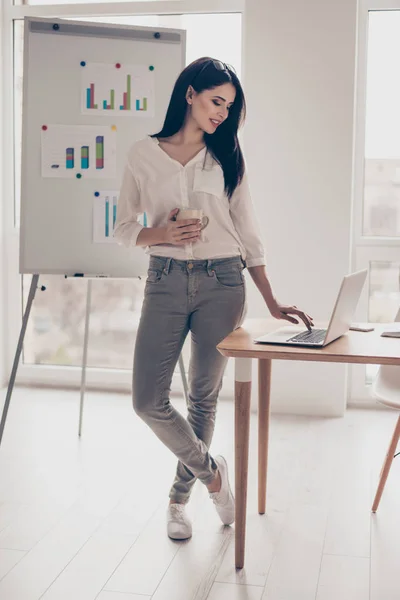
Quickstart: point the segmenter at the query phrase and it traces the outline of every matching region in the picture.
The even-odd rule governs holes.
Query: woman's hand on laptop
[[[314,325],[313,318],[308,315],[304,312],[300,310],[295,306],[285,305],[276,302],[272,307],[268,307],[273,317],[279,319],[283,319],[295,324],[298,324],[300,318],[303,322],[309,331]]]
[[[258,265],[260,266],[248,267],[248,271],[257,287],[262,295],[271,314],[274,318],[283,319],[295,324],[299,323],[298,317],[303,321],[309,331],[314,325],[313,318],[308,315],[294,306],[280,304],[276,299],[273,293],[269,280],[267,276],[265,265]]]

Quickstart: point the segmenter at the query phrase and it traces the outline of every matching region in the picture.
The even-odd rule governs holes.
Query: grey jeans
[[[214,429],[217,401],[227,360],[215,349],[218,343],[241,324],[244,316],[246,301],[245,297],[244,264],[239,256],[225,259],[182,261],[169,258],[153,256],[150,261],[142,311],[135,347],[133,374],[133,405],[136,412],[179,460],[175,479],[170,492],[170,497],[173,501],[186,503],[197,478],[207,485],[215,478],[216,463],[208,452]],[[172,406],[169,399],[171,379],[183,345],[189,331],[191,332],[191,356],[189,368],[189,395],[187,420]]]

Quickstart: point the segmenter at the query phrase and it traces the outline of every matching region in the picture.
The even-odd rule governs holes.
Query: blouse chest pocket
[[[202,168],[202,166],[197,166],[195,173],[193,191],[196,192],[200,192],[209,194],[218,198],[222,198],[224,195],[224,178],[222,168],[218,165],[216,165],[211,168]]]

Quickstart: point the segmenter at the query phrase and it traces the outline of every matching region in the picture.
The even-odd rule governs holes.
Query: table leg
[[[245,543],[248,467],[250,412],[252,360],[247,358],[236,358],[235,361],[235,500],[236,504],[235,509],[235,567],[241,569],[244,565]]]
[[[259,359],[258,364],[258,385],[259,399],[258,422],[258,510],[259,514],[264,514],[266,509],[267,470],[268,466],[268,450],[269,432],[270,410],[270,396],[271,374],[271,359]]]

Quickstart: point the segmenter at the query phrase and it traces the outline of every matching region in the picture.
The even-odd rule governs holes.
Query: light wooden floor
[[[223,600],[398,600],[400,596],[400,458],[394,462],[378,515],[371,516],[370,507],[377,477],[396,417],[396,412],[349,410],[344,420],[283,416],[272,419],[267,516],[258,516],[256,501],[256,417],[252,416],[246,566],[240,573],[234,570],[232,527],[222,528],[204,487],[197,483],[188,509],[194,520],[193,539],[183,543],[170,541],[165,534],[165,513],[168,491],[174,475],[175,459],[132,412],[129,396],[87,393],[82,440],[77,437],[79,392],[15,389],[0,455],[0,600]],[[233,473],[233,406],[221,401],[212,451],[226,455]],[[177,407],[183,407],[182,399],[176,400]]]

